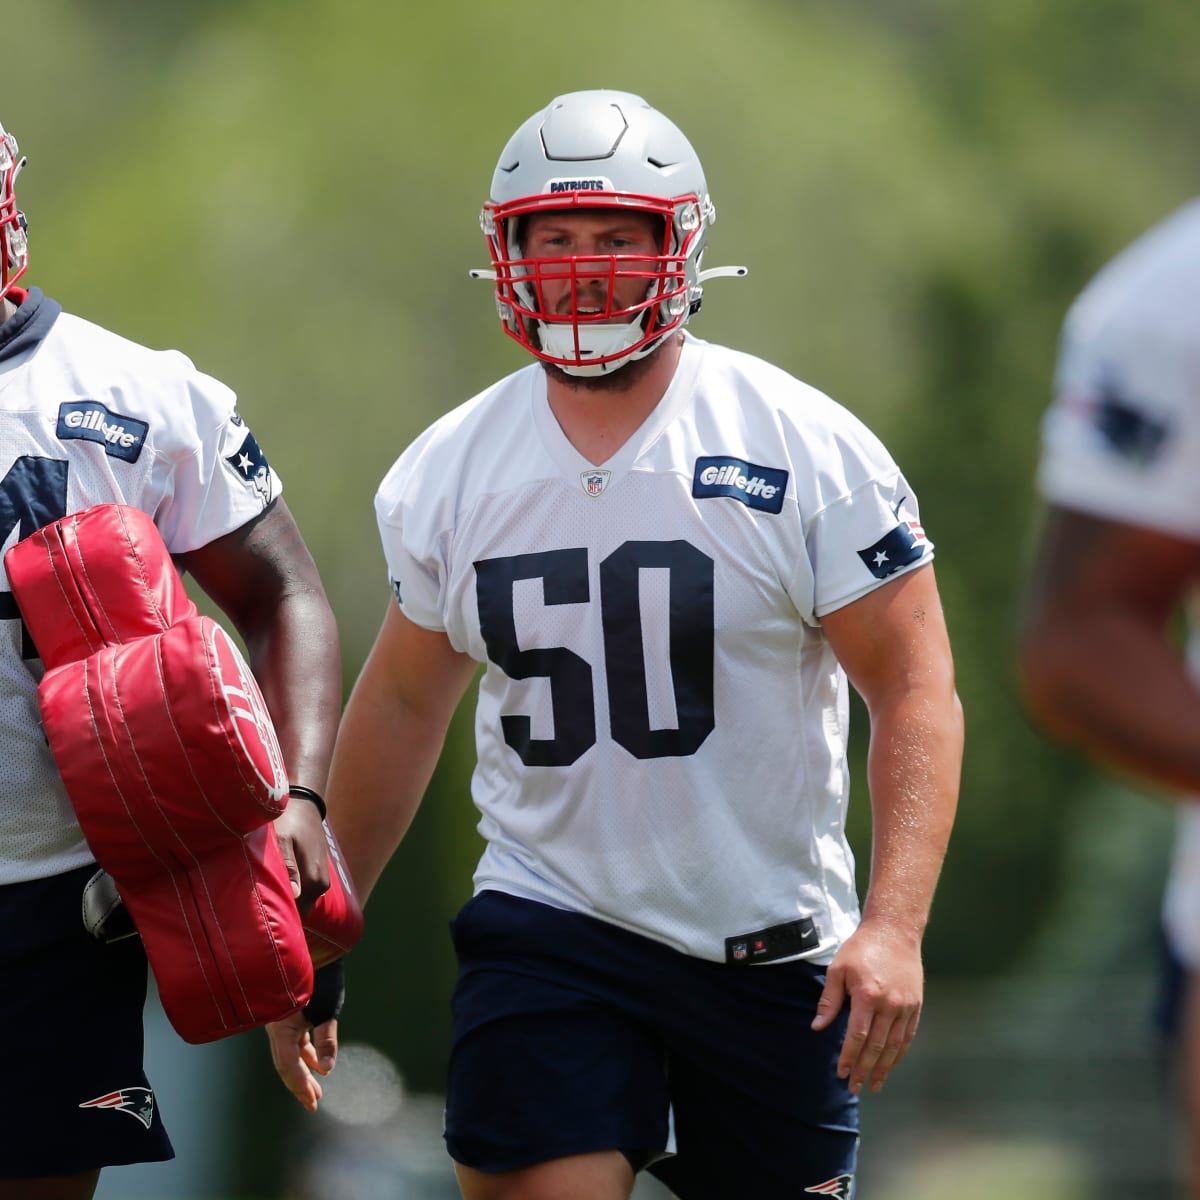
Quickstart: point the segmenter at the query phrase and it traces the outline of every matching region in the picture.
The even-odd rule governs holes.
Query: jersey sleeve
[[[165,457],[169,468],[155,520],[172,552],[181,553],[205,545],[251,521],[282,493],[282,482],[239,413],[234,392],[219,381],[196,370],[183,355],[175,355],[183,372],[180,381],[190,420],[186,420],[187,434],[181,434]]]
[[[1048,502],[1103,518],[1153,528],[1192,539],[1200,537],[1200,378],[1200,347],[1193,338],[1178,336],[1168,320],[1156,325],[1147,320],[1086,334],[1068,323],[1063,334],[1055,380],[1055,396],[1042,425],[1042,452],[1037,475],[1038,490]]]
[[[815,567],[815,611],[818,618],[843,607],[885,583],[933,559],[933,547],[921,524],[916,500],[902,475],[867,482],[823,511],[812,523],[808,540]]]
[[[438,503],[423,503],[418,509],[411,500],[423,491],[425,458],[422,441],[405,451],[385,476],[375,496],[375,512],[387,568],[389,584],[404,615],[423,628],[445,632],[444,604],[448,569],[447,550],[449,522],[438,519],[447,510],[445,501]]]
[[[811,566],[813,613],[819,618],[850,603],[878,587],[933,559],[933,544],[923,531],[916,494],[882,443],[862,424],[852,420],[848,428],[832,440],[813,473],[817,490],[804,537]]]

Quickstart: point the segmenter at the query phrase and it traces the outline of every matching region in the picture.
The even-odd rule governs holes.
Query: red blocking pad
[[[11,587],[43,663],[48,669],[84,656],[109,645],[160,632],[197,611],[151,518],[139,509],[107,503],[78,512],[47,525],[12,548],[3,559]]]
[[[51,524],[17,544],[4,557],[10,585],[47,670],[39,686],[39,704],[47,738],[91,851],[113,878],[141,935],[167,1017],[186,1041],[207,1042],[280,1018],[303,1006],[311,995],[314,958],[321,965],[345,953],[362,934],[362,909],[329,832],[331,888],[302,923],[271,822],[288,803],[288,781],[281,750],[259,687],[235,643],[218,623],[197,613],[150,517],[124,505],[100,505]]]

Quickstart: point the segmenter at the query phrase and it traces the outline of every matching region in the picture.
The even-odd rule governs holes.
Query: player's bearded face
[[[661,251],[663,219],[647,212],[611,209],[546,212],[531,216],[521,232],[524,255],[534,261],[543,312],[563,319],[580,318],[625,325],[646,318],[645,301],[655,286],[653,265]],[[589,377],[573,376],[550,363],[543,364],[549,373],[575,387],[610,391],[628,389],[643,373],[653,355],[621,365],[620,369]],[[541,348],[537,329],[533,329],[530,338]]]
[[[646,212],[599,209],[537,213],[528,218],[521,232],[524,255],[535,264],[543,310],[559,317],[593,317],[625,323],[638,319],[641,310],[629,311],[646,299],[654,281],[648,277],[650,261],[660,254],[662,219]]]

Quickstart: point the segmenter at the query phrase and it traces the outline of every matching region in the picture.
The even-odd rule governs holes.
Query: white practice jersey
[[[1191,202],[1137,240],[1107,265],[1078,297],[1065,322],[1056,377],[1055,399],[1045,418],[1038,486],[1046,499],[1059,506],[1200,541],[1200,200]],[[1175,949],[1190,966],[1200,966],[1200,805],[1183,805],[1179,810],[1175,859],[1165,895],[1165,923]],[[1200,642],[1193,636],[1190,651],[1194,674],[1200,679]],[[1197,628],[1197,597],[1191,598],[1192,628]]]
[[[931,558],[912,490],[879,440],[838,403],[760,360],[688,337],[673,384],[644,426],[602,467],[591,466],[569,443],[549,409],[543,368],[533,363],[442,418],[409,447],[382,482],[375,504],[392,584],[404,614],[484,664],[476,715],[477,765],[471,786],[486,846],[475,875],[475,890],[493,889],[594,916],[708,960],[742,956],[748,933],[811,918],[816,932],[799,956],[825,963],[858,922],[854,864],[844,830],[848,799],[846,680],[822,632],[821,618]]]
[[[4,551],[45,524],[98,503],[119,502],[150,513],[172,553],[191,551],[247,523],[281,492],[281,484],[236,410],[234,393],[175,351],[152,351],[69,314],[35,288],[28,291],[16,315],[0,327],[0,550]],[[40,726],[36,689],[43,668],[25,634],[5,575],[0,567],[0,875],[0,884],[51,876],[92,860]]]

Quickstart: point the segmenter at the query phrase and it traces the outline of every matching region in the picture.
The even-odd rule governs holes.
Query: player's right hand
[[[826,981],[811,1028],[817,1031],[830,1025],[848,999],[850,1008],[846,1032],[837,1068],[838,1077],[846,1079],[851,1093],[858,1095],[865,1086],[878,1093],[892,1069],[904,1058],[916,1032],[922,1008],[924,984],[919,942],[891,928],[887,922],[864,918],[855,933],[843,944],[826,971]]]
[[[302,915],[306,914],[319,897],[327,891],[330,885],[330,868],[328,850],[322,818],[315,806],[303,799],[291,799],[284,811],[273,823],[284,862],[292,884],[293,894]]]
[[[308,1112],[316,1112],[323,1093],[319,1077],[327,1075],[335,1064],[338,1046],[336,1017],[314,1027],[302,1009],[289,1016],[266,1026],[274,1066],[283,1084]]]

